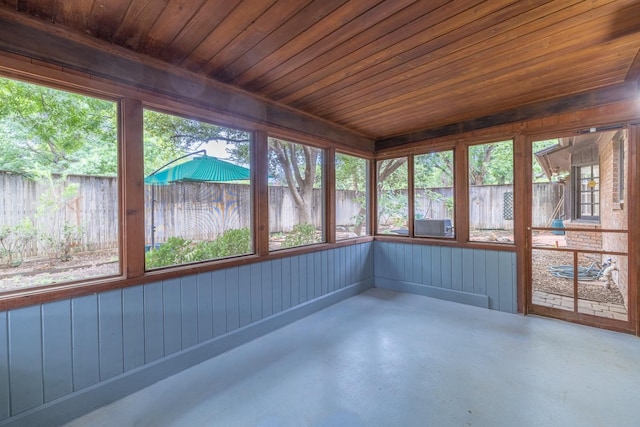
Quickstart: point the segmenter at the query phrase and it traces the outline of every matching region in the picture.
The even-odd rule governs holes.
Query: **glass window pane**
[[[418,236],[443,237],[454,237],[453,227],[454,221],[454,197],[453,150],[418,155],[414,156],[414,189],[415,205],[414,234]]]
[[[368,160],[340,153],[336,153],[336,164],[335,168],[336,178],[336,239],[339,240],[368,235],[368,190]]]
[[[145,217],[145,267],[151,269],[252,253],[251,213],[250,148],[250,133],[150,110],[144,111]]]
[[[378,161],[377,164],[377,232],[384,234],[393,234],[408,235],[408,169],[406,157]]]
[[[269,138],[269,249],[273,250],[324,242],[324,214],[323,169],[324,151],[321,149],[276,138]]]
[[[505,141],[471,146],[468,151],[469,157],[469,216],[470,240],[500,243],[513,243],[513,218],[512,211],[504,202],[510,198],[505,197],[505,193],[513,193],[513,141]]]
[[[0,291],[120,275],[119,240],[117,103],[4,78],[0,78],[0,185],[4,202],[0,210]]]

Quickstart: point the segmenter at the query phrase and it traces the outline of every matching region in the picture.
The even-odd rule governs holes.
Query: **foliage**
[[[0,169],[13,171],[28,176],[37,176],[43,173],[76,173],[113,174],[117,173],[117,126],[116,103],[8,79],[0,77]]]
[[[420,212],[418,208],[419,204],[419,193],[417,191],[415,195],[416,199],[416,210],[415,215],[416,219],[429,218],[433,206],[431,205],[434,203],[439,203],[444,204],[447,211],[447,215],[451,216],[453,211],[454,203],[453,197],[446,197],[440,193],[427,188],[428,189],[421,190],[421,193],[425,196],[428,201],[428,205],[423,208],[424,213]]]
[[[29,242],[36,236],[36,231],[33,225],[29,219],[24,219],[21,223],[12,227],[6,226],[0,227],[0,262],[6,267],[16,267],[20,265],[24,256],[24,251]]]
[[[67,207],[71,205],[73,201],[77,199],[79,191],[79,184],[67,182],[64,176],[55,178],[49,175],[49,190],[39,198],[37,210],[37,218],[49,218],[49,225],[46,231],[41,230],[38,225],[38,239],[43,246],[44,251],[48,254],[50,258],[62,261],[67,261],[71,259],[73,251],[81,248],[81,243],[84,230],[82,226],[67,220],[66,213]]]
[[[367,176],[367,166],[368,162],[365,159],[340,153],[336,153],[335,161],[336,187],[337,190],[352,190],[358,192],[366,192]]]
[[[169,237],[165,243],[156,248],[152,249],[146,253],[145,260],[145,265],[147,269],[158,268],[158,267],[175,265],[187,263],[191,261],[190,254],[192,251],[192,241],[179,237]]]
[[[414,184],[415,188],[428,188],[453,187],[454,174],[453,155],[453,150],[435,152],[414,156]]]
[[[313,189],[322,187],[321,177],[323,150],[306,145],[294,143],[274,138],[269,138],[269,175],[273,183],[283,183],[283,178],[298,209],[299,222],[306,223],[312,223]]]
[[[0,170],[8,170],[27,176],[38,176],[52,174],[116,175],[118,170],[117,159],[117,103],[0,77]],[[197,120],[146,110],[144,114],[145,150],[145,168],[150,172],[178,156],[197,149],[209,141],[225,141],[246,143],[247,147],[251,137],[248,132],[213,125]]]
[[[550,182],[550,179],[546,176],[545,172],[535,156],[536,153],[548,148],[555,146],[559,144],[559,139],[553,139],[551,140],[545,140],[537,141],[533,142],[532,147],[532,174],[534,183],[546,182]]]
[[[193,261],[222,258],[237,255],[247,254],[251,252],[251,237],[249,228],[242,228],[229,230],[213,241],[207,241],[199,242],[193,250],[192,255]]]
[[[406,227],[408,218],[408,207],[407,176],[408,170],[406,158],[398,158],[380,161],[377,166],[378,170],[378,220],[380,225],[390,225],[400,227]]]
[[[81,241],[84,231],[82,227],[71,224],[67,222],[63,222],[60,230],[55,230],[50,233],[43,233],[39,234],[39,240],[45,245],[45,250],[48,254],[50,258],[59,260],[64,262],[69,261],[72,257],[72,252],[81,248]]]
[[[355,200],[359,207],[359,212],[350,219],[355,226],[353,232],[358,236],[362,234],[362,230],[366,223],[366,219],[368,172],[368,161],[364,159],[340,153],[336,153],[335,161],[336,163],[335,169],[336,179],[336,190],[350,190],[355,192]]]
[[[238,147],[242,147],[243,157],[242,164],[249,164],[249,148],[251,139],[250,132],[214,125],[195,119],[186,118],[150,110],[144,110],[145,174],[148,174],[177,157],[202,148],[207,142],[216,141],[222,141],[232,143],[230,154]]]
[[[312,224],[306,223],[301,223],[294,226],[292,232],[288,233],[285,238],[284,242],[282,244],[283,248],[308,245],[313,244],[319,242],[316,233],[316,228]]]
[[[497,185],[512,184],[514,175],[513,150],[513,141],[507,141],[485,144],[476,145],[469,147],[469,183],[472,185]]]
[[[180,237],[171,237],[157,248],[152,249],[145,254],[145,267],[149,269],[227,257],[237,255],[246,254],[251,252],[251,237],[249,228],[236,229],[229,230],[213,241],[202,241],[197,243]]]
[[[408,199],[406,191],[398,190],[385,190],[387,191],[378,192],[378,219],[379,225],[401,227],[406,227],[408,219]]]

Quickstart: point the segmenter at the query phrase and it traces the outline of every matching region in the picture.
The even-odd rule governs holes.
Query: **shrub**
[[[6,267],[16,267],[21,264],[26,246],[36,235],[36,231],[30,220],[26,219],[19,224],[13,227],[5,226],[0,229],[0,262]]]
[[[62,261],[69,261],[72,257],[72,251],[80,248],[81,246],[82,235],[84,234],[82,227],[73,225],[65,221],[62,225],[62,229],[58,232],[46,233],[39,236],[40,240],[43,244],[45,250],[48,254],[50,258]]]
[[[189,255],[192,250],[192,241],[179,237],[170,237],[166,242],[158,247],[147,252],[145,258],[145,265],[147,269],[149,269],[186,263],[191,261]]]
[[[312,224],[306,223],[294,225],[292,232],[287,234],[282,244],[283,248],[307,245],[317,243],[316,230]]]
[[[150,250],[146,255],[145,260],[146,268],[149,269],[167,266],[221,258],[237,255],[247,254],[251,252],[251,234],[248,228],[229,230],[215,240],[195,243],[180,237],[171,237],[163,244],[158,248]]]

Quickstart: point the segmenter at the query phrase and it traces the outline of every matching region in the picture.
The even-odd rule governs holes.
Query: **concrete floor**
[[[74,421],[67,426],[190,426],[319,426],[636,426],[640,425],[637,397],[640,393],[640,340],[635,337],[543,318],[518,316],[407,294],[400,294],[380,289],[372,289],[167,379]]]

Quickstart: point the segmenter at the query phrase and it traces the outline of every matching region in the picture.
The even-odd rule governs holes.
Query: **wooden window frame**
[[[591,163],[572,166],[572,174],[573,176],[571,188],[572,194],[574,198],[573,208],[573,213],[572,217],[576,220],[598,223],[600,222],[601,196],[599,186],[600,188],[600,166],[598,162],[591,162]],[[596,178],[598,181],[598,188],[597,192],[598,196],[598,204],[592,201],[596,191],[590,189],[587,194],[590,194],[591,198],[591,203],[582,203],[581,196],[585,193],[581,188],[581,184],[582,178],[580,173],[581,169],[586,167],[590,168],[591,174],[588,176],[592,179]],[[598,215],[584,215],[582,213],[582,207],[586,205],[590,207],[591,213],[593,213],[597,204]],[[598,168],[598,175],[594,176],[593,170],[596,165]]]
[[[456,175],[456,147],[454,147],[442,148],[435,150],[431,150],[420,153],[416,153],[412,155],[412,162],[414,170],[412,174],[414,178],[412,183],[413,189],[412,193],[413,197],[412,204],[413,202],[414,210],[412,220],[411,219],[413,232],[412,236],[421,239],[427,238],[428,239],[434,239],[448,241],[457,241],[456,222],[458,214],[457,209],[457,199],[456,184],[457,180]],[[453,167],[453,175],[451,178],[453,183],[452,188],[452,195],[454,203],[453,214],[453,220],[452,225],[454,232],[453,236],[449,237],[443,236],[421,235],[415,234],[415,220],[416,222],[415,213],[415,157],[435,153],[450,152],[452,153],[453,159],[452,165]]]
[[[142,112],[143,120],[145,110],[189,120],[195,120],[209,125],[245,132],[249,135],[250,139],[249,143],[250,159],[250,166],[249,164],[250,176],[250,218],[249,222],[251,225],[250,231],[252,247],[252,253],[233,255],[229,257],[221,258],[216,258],[189,263],[158,267],[153,269],[145,269],[145,273],[148,273],[188,265],[195,265],[214,261],[223,260],[255,255],[258,253],[255,225],[256,207],[256,191],[255,187],[257,174],[254,171],[258,160],[254,153],[256,145],[255,139],[256,135],[253,130],[244,128],[237,126],[229,126],[214,120],[208,119],[200,114],[189,113],[189,114],[170,108],[164,108],[155,104],[152,105],[142,102]],[[142,139],[143,153],[144,155],[144,119],[143,121],[143,134]],[[143,222],[143,230],[144,238],[146,241],[146,230]],[[144,156],[143,158],[143,170],[144,168]]]
[[[333,227],[334,232],[332,236],[334,240],[327,243],[334,243],[338,241],[349,241],[349,240],[372,236],[371,223],[371,194],[372,190],[371,183],[371,170],[373,161],[360,155],[339,149],[332,148],[332,155],[333,161],[331,170],[327,172],[328,177],[332,177],[333,194],[326,194],[333,197],[333,212],[335,213],[332,217],[334,222]],[[338,240],[335,236],[337,224],[335,222],[337,221],[336,200],[337,193],[335,173],[336,171],[336,159],[338,154],[349,156],[364,160],[366,162],[365,175],[366,182],[365,209],[365,236],[350,237]]]
[[[119,237],[120,275],[54,284],[0,293],[0,311],[41,303],[80,296],[215,270],[363,243],[373,241],[372,235],[335,241],[335,196],[335,157],[336,149],[372,162],[373,153],[341,145],[332,141],[248,119],[235,117],[188,101],[157,93],[150,93],[110,81],[41,64],[34,64],[19,57],[0,64],[0,76],[118,103],[118,133]],[[144,109],[165,113],[250,132],[252,136],[251,172],[252,176],[252,233],[254,254],[168,267],[146,271],[144,265],[144,226],[143,113]],[[324,242],[270,252],[268,248],[268,137],[276,137],[323,150],[323,224]],[[8,59],[0,54],[0,60]]]

